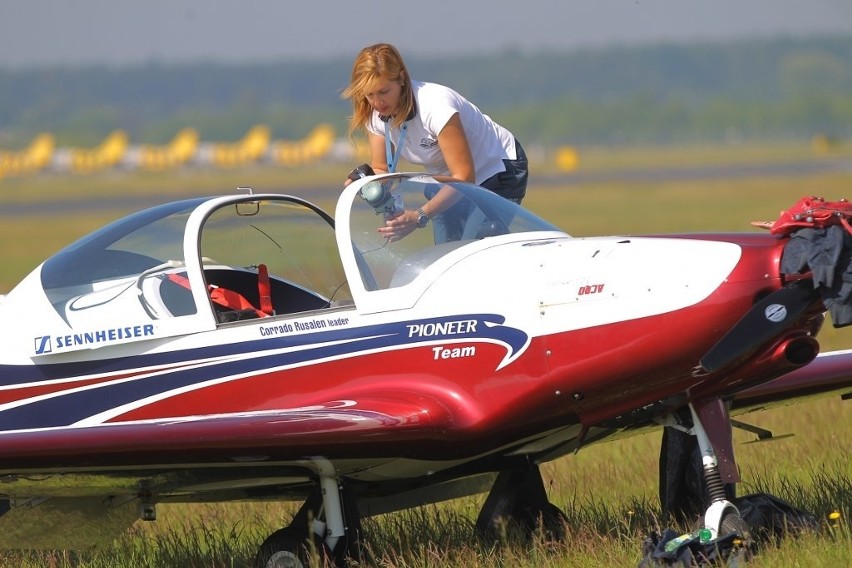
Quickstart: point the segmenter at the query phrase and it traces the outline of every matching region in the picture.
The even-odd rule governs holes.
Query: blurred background
[[[249,165],[287,168],[319,163],[359,161],[365,148],[346,136],[349,104],[340,98],[356,52],[365,45],[388,40],[401,50],[415,79],[444,83],[456,89],[516,134],[543,170],[570,171],[583,167],[586,151],[643,146],[721,145],[728,148],[757,143],[802,142],[817,155],[849,148],[852,133],[852,4],[843,0],[677,0],[524,0],[486,0],[413,2],[319,2],[164,0],[124,3],[101,0],[35,0],[28,3],[0,0],[0,180],[47,173],[84,175],[104,171],[232,168]]]

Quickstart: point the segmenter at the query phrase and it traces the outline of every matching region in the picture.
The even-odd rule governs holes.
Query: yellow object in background
[[[811,142],[811,147],[814,152],[819,155],[828,154],[841,148],[841,142],[838,138],[825,134],[819,134],[812,137]]]
[[[129,139],[127,133],[123,130],[118,129],[110,133],[100,144],[91,148],[84,148],[76,147],[69,150],[68,154],[70,169],[77,173],[89,173],[114,166],[124,158],[129,146]]]
[[[302,165],[325,157],[333,147],[335,140],[335,131],[331,125],[322,123],[309,132],[303,139],[294,141],[282,140],[274,143],[271,152],[271,157],[273,161],[281,165],[292,166]]]
[[[55,137],[49,133],[41,133],[35,137],[27,147],[18,151],[0,151],[0,180],[4,177],[18,176],[33,173],[49,165],[52,161],[55,149]]]
[[[222,142],[214,143],[212,147],[212,161],[215,166],[222,167],[235,167],[258,161],[262,157],[268,152],[271,136],[270,128],[262,123],[250,128],[240,141],[230,143]]]
[[[138,164],[142,168],[157,171],[182,165],[195,157],[199,144],[199,134],[196,129],[188,127],[181,130],[164,146],[144,145],[139,148]]]
[[[562,146],[557,149],[556,156],[556,164],[559,170],[564,171],[573,171],[579,166],[579,158],[577,150],[571,146]]]

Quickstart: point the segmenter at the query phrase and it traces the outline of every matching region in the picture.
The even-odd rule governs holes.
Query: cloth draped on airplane
[[[792,232],[782,254],[781,270],[785,275],[812,272],[814,287],[819,290],[825,307],[830,313],[833,326],[839,328],[852,324],[852,236],[846,228],[840,225],[832,225],[827,227],[811,228],[803,228]]]

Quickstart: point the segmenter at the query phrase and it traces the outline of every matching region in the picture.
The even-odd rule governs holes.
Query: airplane
[[[271,130],[266,124],[258,124],[251,127],[240,140],[233,142],[208,142],[200,144],[195,155],[195,161],[200,164],[213,165],[217,167],[228,168],[247,165],[258,161],[268,153],[271,139]]]
[[[55,136],[50,133],[39,133],[26,148],[16,151],[6,151],[0,150],[0,178],[29,174],[43,169],[51,162],[55,149]]]
[[[286,166],[297,166],[316,161],[327,156],[335,144],[335,132],[332,126],[328,124],[322,123],[312,129],[303,139],[294,141],[286,140],[280,140],[273,142],[268,154],[273,163]]]
[[[190,127],[180,129],[169,142],[163,145],[155,145],[145,144],[129,147],[121,165],[128,168],[140,168],[153,171],[159,171],[184,165],[195,157],[199,144],[199,134],[197,130]]]
[[[57,171],[68,171],[81,174],[87,174],[112,167],[120,163],[126,155],[129,145],[129,137],[126,131],[119,129],[111,131],[99,144],[92,147],[66,147],[58,149],[55,154],[51,166]]]
[[[847,394],[852,386],[852,352],[819,353],[817,335],[826,317],[825,303],[808,270],[784,273],[780,267],[792,235],[754,232],[576,238],[529,211],[471,183],[442,183],[422,173],[397,173],[359,178],[342,190],[333,216],[301,196],[240,191],[165,203],[115,221],[50,256],[0,301],[0,548],[75,549],[110,541],[138,519],[155,520],[158,503],[294,500],[304,503],[289,524],[271,534],[257,549],[258,567],[306,566],[313,551],[340,566],[361,555],[362,518],[486,491],[475,530],[489,536],[507,519],[528,533],[542,527],[557,534],[562,512],[549,501],[539,466],[595,444],[661,426],[696,436],[710,496],[701,522],[711,538],[750,531],[722,485],[739,481],[730,432],[736,414],[805,396]],[[389,239],[377,230],[387,219],[422,207],[441,191],[452,206]]]

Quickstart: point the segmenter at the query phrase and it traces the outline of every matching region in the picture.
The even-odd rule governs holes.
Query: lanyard
[[[389,173],[394,173],[403,147],[407,130],[407,122],[403,123],[400,128],[400,133],[396,145],[396,152],[392,153],[391,140],[391,129],[390,122],[386,122],[385,127],[386,157]]]

